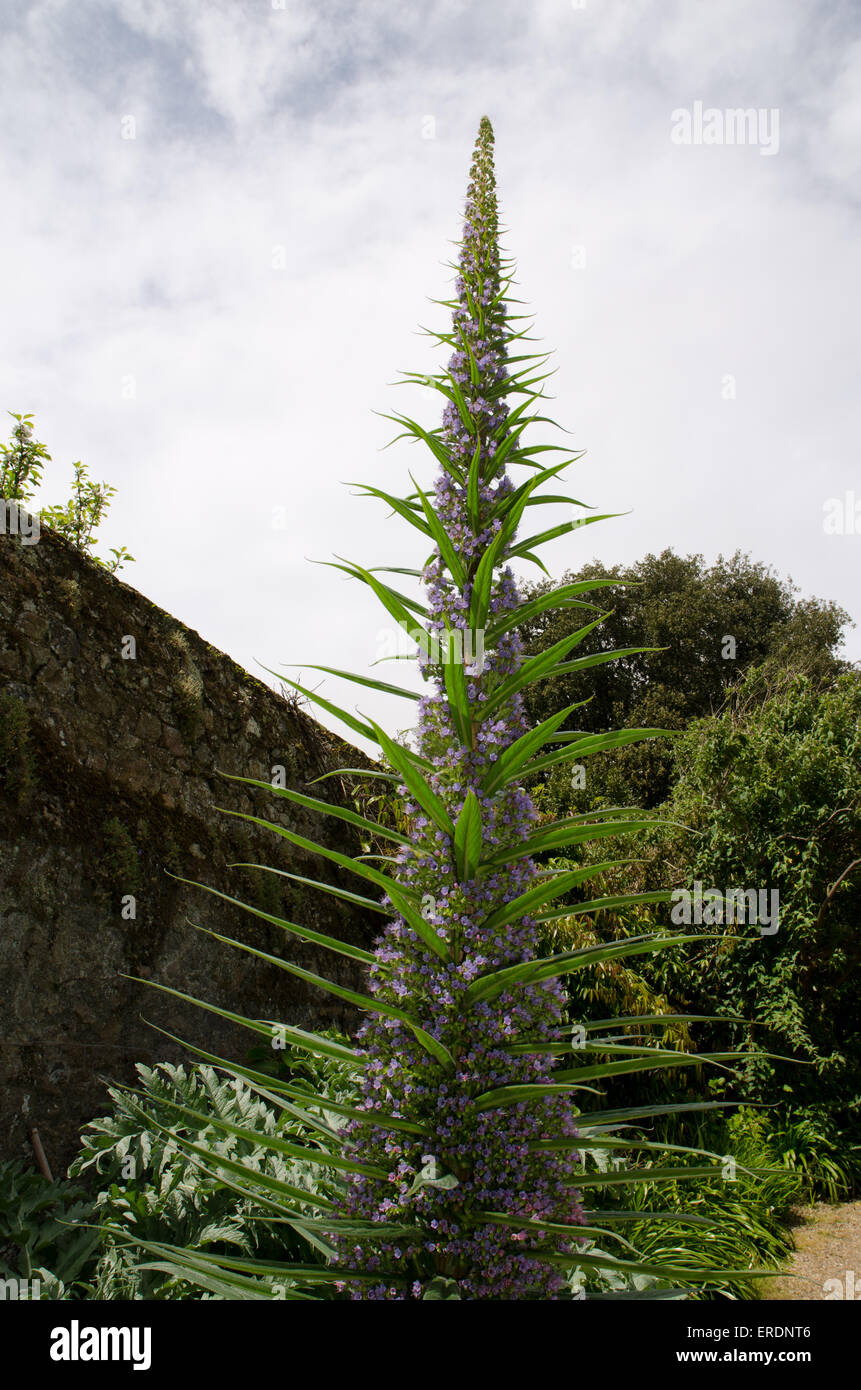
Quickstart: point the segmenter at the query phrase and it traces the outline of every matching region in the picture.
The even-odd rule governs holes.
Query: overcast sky
[[[434,370],[444,362],[417,326],[445,327],[444,311],[427,301],[447,294],[473,142],[482,113],[493,120],[505,241],[544,346],[555,350],[552,413],[586,455],[570,472],[569,492],[601,510],[631,513],[555,542],[547,554],[555,575],[592,559],[628,563],[669,546],[713,559],[740,549],[860,616],[861,516],[828,535],[825,503],[861,492],[861,324],[858,259],[861,236],[861,6],[850,0],[435,0],[141,0],[1,0],[2,258],[0,409],[35,413],[36,433],[53,455],[42,500],[65,497],[73,459],[119,488],[101,546],[124,544],[138,559],[121,576],[250,670],[316,661],[364,671],[377,654],[385,616],[359,586],[310,561],[341,553],[366,565],[421,563],[408,528],[340,484],[361,479],[401,492],[410,468],[432,473],[408,443],[380,453],[393,428],[375,413],[401,409],[435,424],[438,396],[391,385],[400,369]],[[407,710],[329,680],[325,692],[399,727]],[[758,113],[729,144],[736,107]],[[861,629],[854,630],[844,654],[861,658]]]

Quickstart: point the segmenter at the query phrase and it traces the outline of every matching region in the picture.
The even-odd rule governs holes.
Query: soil
[[[781,1276],[762,1282],[761,1297],[767,1300],[800,1300],[853,1299],[861,1301],[861,1201],[834,1205],[822,1203],[796,1209],[789,1224],[797,1247]]]

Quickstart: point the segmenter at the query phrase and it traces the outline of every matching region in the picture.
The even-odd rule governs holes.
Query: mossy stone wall
[[[188,922],[247,941],[354,985],[362,983],[352,963],[319,952],[177,878],[191,878],[331,934],[368,944],[379,925],[337,899],[285,879],[230,865],[266,862],[304,877],[336,880],[330,865],[216,807],[265,816],[349,854],[357,847],[347,826],[225,779],[220,772],[271,780],[282,767],[287,785],[301,789],[326,769],[366,764],[366,759],[137,592],[43,527],[40,543],[24,547],[18,538],[0,534],[0,1156],[32,1158],[28,1130],[37,1127],[55,1172],[63,1169],[75,1151],[78,1127],[105,1107],[104,1079],[131,1079],[136,1060],[180,1059],[181,1051],[140,1017],[205,1048],[240,1058],[253,1041],[249,1034],[129,978],[150,979],[254,1016],[314,1026],[352,1027],[356,1017],[338,1001],[207,937]],[[311,791],[326,800],[349,794],[341,779],[330,779]]]

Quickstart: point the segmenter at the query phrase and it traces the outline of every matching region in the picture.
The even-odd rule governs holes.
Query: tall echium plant
[[[546,489],[572,458],[545,467],[543,457],[560,446],[526,444],[526,428],[540,419],[544,356],[516,351],[526,334],[508,296],[512,278],[499,252],[492,128],[483,119],[471,168],[450,332],[435,335],[450,353],[447,369],[430,381],[446,400],[441,428],[428,430],[403,415],[390,417],[429,449],[439,468],[433,497],[414,483],[405,497],[364,485],[415,529],[432,552],[423,569],[372,570],[340,559],[336,565],[370,587],[395,623],[415,633],[428,694],[326,666],[318,669],[418,703],[416,747],[396,742],[379,726],[291,680],[289,684],[381,749],[382,767],[333,771],[387,781],[400,791],[409,834],[323,798],[245,778],[237,780],[350,825],[392,853],[345,855],[260,816],[242,816],[365,881],[370,894],[322,882],[316,886],[388,919],[373,953],[247,904],[236,904],[288,934],[366,965],[370,982],[364,994],[236,940],[221,939],[365,1010],[367,1018],[352,1046],[279,1022],[254,1020],[193,1000],[278,1045],[292,1045],[355,1076],[353,1102],[191,1049],[279,1106],[286,1126],[265,1141],[304,1176],[275,1178],[227,1159],[220,1144],[174,1139],[201,1167],[297,1229],[317,1254],[308,1264],[268,1263],[141,1243],[164,1267],[225,1297],[312,1297],[322,1284],[359,1298],[527,1299],[570,1296],[572,1272],[646,1275],[675,1283],[720,1282],[718,1273],[650,1263],[612,1230],[631,1212],[581,1209],[580,1192],[715,1176],[720,1163],[680,1166],[679,1155],[703,1153],[676,1146],[671,1165],[650,1161],[660,1147],[635,1133],[636,1122],[658,1114],[711,1107],[711,1103],[584,1110],[603,1080],[624,1073],[735,1059],[736,1053],[686,1055],[656,1047],[646,1031],[652,1017],[567,1023],[562,977],[579,969],[697,939],[661,931],[541,957],[538,930],[553,919],[668,900],[670,891],[594,898],[584,884],[626,861],[595,862],[575,871],[538,868],[540,856],[644,828],[642,814],[614,808],[540,825],[523,782],[559,761],[585,757],[662,732],[654,729],[585,734],[566,729],[574,704],[530,730],[524,718],[523,691],[535,679],[575,672],[643,650],[630,648],[577,657],[573,652],[604,615],[583,596],[612,581],[571,582],[523,603],[510,567],[513,560],[533,560],[542,544],[599,516],[565,522],[520,540],[517,531],[530,508],[543,503],[582,505]],[[589,609],[584,627],[538,655],[523,659],[517,631],[527,619],[559,606]],[[603,1177],[585,1169],[584,1150],[597,1157],[633,1151],[639,1165]],[[405,595],[378,576],[391,572],[416,581],[423,598]],[[237,1123],[207,1115],[207,1133],[243,1134]],[[176,1102],[177,1123],[201,1116]],[[309,1191],[308,1164],[320,1177]]]
[[[409,844],[398,849],[397,878],[420,903],[424,926],[398,913],[382,935],[371,971],[375,998],[397,1006],[407,999],[436,1045],[430,1049],[402,1018],[374,1014],[358,1036],[367,1056],[362,1092],[364,1109],[383,1118],[380,1128],[351,1123],[355,1156],[384,1170],[385,1177],[351,1174],[344,1206],[346,1216],[417,1224],[415,1237],[353,1248],[364,1264],[381,1270],[380,1295],[403,1296],[403,1285],[384,1276],[442,1273],[456,1280],[465,1298],[548,1296],[565,1283],[559,1270],[535,1254],[548,1241],[537,1217],[572,1228],[555,1241],[567,1252],[582,1218],[575,1190],[576,1151],[539,1148],[541,1140],[576,1133],[569,1098],[547,1087],[554,1057],[541,1051],[512,1052],[517,1038],[552,1044],[565,1022],[565,993],[558,978],[529,983],[521,968],[539,954],[539,924],[531,910],[554,895],[528,850],[537,812],[519,784],[521,766],[551,730],[530,733],[523,714],[520,639],[510,620],[521,604],[510,566],[517,525],[535,482],[516,490],[506,466],[519,437],[507,400],[518,381],[509,374],[509,345],[520,335],[509,321],[499,247],[492,127],[483,118],[470,171],[446,375],[436,382],[446,397],[434,505],[418,488],[415,496],[436,547],[422,575],[427,597],[423,667],[433,692],[419,700],[417,776],[394,744],[387,751],[404,779],[399,789],[413,827]],[[421,1133],[386,1130],[386,1113],[411,1120]],[[551,723],[554,731],[570,713],[564,709]]]

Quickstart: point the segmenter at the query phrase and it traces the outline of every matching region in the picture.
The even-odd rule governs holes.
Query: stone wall
[[[193,879],[335,936],[368,944],[380,922],[296,881],[229,865],[267,863],[304,877],[338,881],[330,863],[217,808],[261,815],[344,852],[356,852],[356,841],[343,822],[313,814],[272,795],[225,780],[220,772],[271,780],[282,767],[287,786],[300,788],[329,768],[367,764],[363,757],[162,610],[44,527],[38,545],[0,534],[0,1157],[32,1157],[28,1130],[37,1128],[55,1174],[66,1167],[76,1148],[79,1125],[107,1108],[103,1079],[131,1080],[135,1061],[178,1060],[184,1054],[148,1022],[217,1053],[240,1059],[254,1042],[252,1035],[126,976],[159,982],[245,1014],[313,1026],[349,1028],[356,1019],[338,1000],[203,934],[189,923],[236,937],[345,982],[362,984],[351,961],[319,951],[177,877]],[[310,791],[325,800],[350,794],[345,781],[333,777]]]

